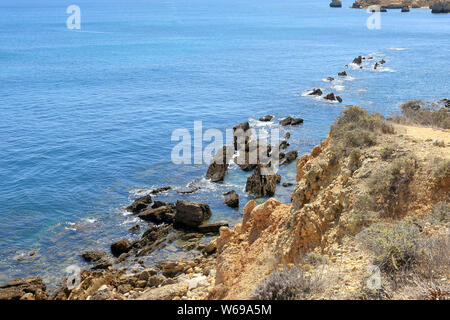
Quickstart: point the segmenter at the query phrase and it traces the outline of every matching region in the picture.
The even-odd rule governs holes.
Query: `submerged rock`
[[[225,193],[224,194],[224,203],[228,206],[232,208],[238,208],[239,206],[239,197],[237,193],[233,190],[230,191]]]
[[[190,227],[196,227],[200,225],[203,221],[209,219],[211,216],[211,211],[209,205],[197,202],[193,202],[185,200],[178,200],[176,204],[176,208],[175,221],[178,224],[184,225]]]

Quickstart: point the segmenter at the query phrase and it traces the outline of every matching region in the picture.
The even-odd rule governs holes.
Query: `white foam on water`
[[[332,88],[337,91],[341,92],[345,90],[345,86],[341,85],[332,85]]]
[[[140,219],[136,217],[132,217],[134,218],[129,218],[125,220],[121,223],[119,224],[121,225],[125,225],[135,223],[137,223]]]
[[[408,49],[406,48],[401,48],[391,47],[393,48],[389,48],[389,50],[396,51],[403,51]]]

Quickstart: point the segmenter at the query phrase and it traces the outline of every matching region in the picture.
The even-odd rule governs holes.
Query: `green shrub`
[[[420,242],[421,238],[419,230],[415,225],[406,223],[400,223],[392,225],[387,223],[376,223],[365,229],[356,236],[358,240],[375,254],[374,264],[379,266],[381,270],[390,273],[406,269],[412,267],[420,255],[421,251]]]
[[[387,145],[383,147],[380,152],[380,155],[383,160],[387,160],[388,159],[392,156],[395,151],[395,147],[392,145]]]
[[[280,272],[276,272],[272,273],[268,280],[260,284],[256,289],[253,295],[253,300],[291,300],[302,299],[313,293],[320,288],[321,284],[318,280],[307,273],[300,267],[295,266]]]
[[[417,164],[416,160],[413,156],[396,159],[389,167],[377,171],[369,178],[368,185],[370,189],[370,194],[377,198],[377,209],[382,211],[382,213],[394,216],[397,214],[398,206],[404,200],[406,200],[409,193],[409,185],[414,175]]]
[[[343,110],[340,116],[331,127],[330,132],[330,136],[332,140],[332,146],[337,154],[342,155],[348,155],[354,148],[363,148],[375,145],[376,143],[376,133],[392,133],[394,128],[386,123],[384,117],[378,113],[370,114],[363,108],[356,106],[349,106]]]
[[[401,105],[402,115],[401,117],[393,117],[396,122],[407,124],[416,124],[446,129],[450,129],[450,111],[446,108],[433,103],[430,103],[419,100],[413,100],[405,103]]]
[[[444,159],[435,159],[434,162],[435,168],[433,174],[434,177],[438,180],[442,180],[448,177],[450,177],[450,160]]]

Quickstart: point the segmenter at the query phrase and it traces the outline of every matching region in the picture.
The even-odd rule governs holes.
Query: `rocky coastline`
[[[0,299],[43,300],[159,300],[196,299],[245,299],[256,298],[257,286],[276,272],[298,265],[312,278],[321,265],[334,272],[340,259],[345,258],[344,278],[334,279],[331,286],[307,297],[313,299],[357,299],[361,293],[361,286],[371,257],[353,237],[374,223],[385,222],[383,213],[395,214],[397,219],[414,216],[423,233],[448,234],[448,226],[444,224],[429,224],[424,220],[438,203],[445,202],[450,196],[449,146],[450,111],[448,100],[444,99],[436,103],[440,119],[438,133],[426,133],[440,138],[419,141],[417,136],[408,136],[411,114],[431,112],[420,102],[405,107],[404,116],[397,119],[388,119],[355,106],[347,106],[340,117],[331,127],[329,136],[309,154],[299,155],[295,149],[279,153],[280,166],[296,161],[297,181],[290,205],[271,198],[258,205],[253,199],[244,206],[241,222],[232,227],[226,222],[208,223],[213,213],[208,204],[180,199],[173,204],[157,200],[158,194],[172,190],[180,194],[191,194],[199,190],[195,185],[183,191],[170,186],[159,187],[136,199],[125,210],[149,225],[138,240],[118,239],[110,245],[110,251],[93,250],[80,253],[80,258],[90,264],[90,268],[82,271],[77,275],[63,279],[57,291],[49,292],[41,278],[17,279],[0,286]],[[266,159],[276,151],[289,149],[289,132],[277,147],[252,138],[250,125],[247,121],[234,126],[234,143],[218,150],[204,176],[212,182],[222,182],[226,176],[230,161],[234,161],[243,172],[253,171],[246,180],[245,191],[254,197],[272,197],[279,185],[289,186],[279,174],[269,174],[273,164]],[[406,167],[397,168],[399,179],[415,191],[414,198],[393,179],[386,188],[394,192],[396,198],[375,198],[362,211],[377,211],[378,217],[358,217],[360,190],[368,190],[367,179],[385,167],[394,166],[395,159],[400,159],[415,168],[414,178],[408,176]],[[177,240],[185,241],[184,250],[195,252],[195,259],[166,261],[149,268],[142,258]],[[378,69],[387,63],[384,59],[378,60],[371,56],[359,56],[343,67]],[[443,174],[430,180],[426,176],[430,160],[422,154],[431,151],[440,156],[444,164]],[[342,97],[318,88],[314,88],[305,95],[320,98],[325,101],[342,103]],[[239,208],[239,197],[234,189],[222,194],[224,203],[231,208]],[[285,116],[277,124],[294,130],[303,123],[304,119]],[[259,117],[261,123],[274,120],[273,114]],[[349,77],[347,71],[337,72],[337,78]],[[418,160],[405,159],[408,152],[418,156]],[[136,224],[128,231],[139,232],[142,226]],[[328,77],[327,82],[333,82],[335,77]],[[390,295],[403,294],[393,290]],[[210,240],[206,243],[200,241],[206,237]],[[429,118],[436,119],[435,112]],[[448,286],[447,278],[442,285]],[[256,158],[257,164],[249,160]],[[417,186],[425,184],[423,190]]]

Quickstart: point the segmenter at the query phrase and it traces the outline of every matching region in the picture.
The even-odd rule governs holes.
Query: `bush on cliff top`
[[[376,144],[376,133],[393,133],[393,128],[385,122],[384,117],[378,113],[370,114],[364,109],[358,106],[349,106],[343,110],[340,116],[331,127],[330,132],[330,136],[332,140],[332,147],[337,154],[338,154],[347,156],[354,148],[362,148],[374,145]]]
[[[438,104],[425,102],[420,100],[412,100],[402,104],[401,107],[402,112],[402,116],[397,116],[393,118],[394,121],[399,123],[406,124],[412,124],[421,125],[440,128],[446,129],[450,129],[450,110],[447,108],[439,106]]]

